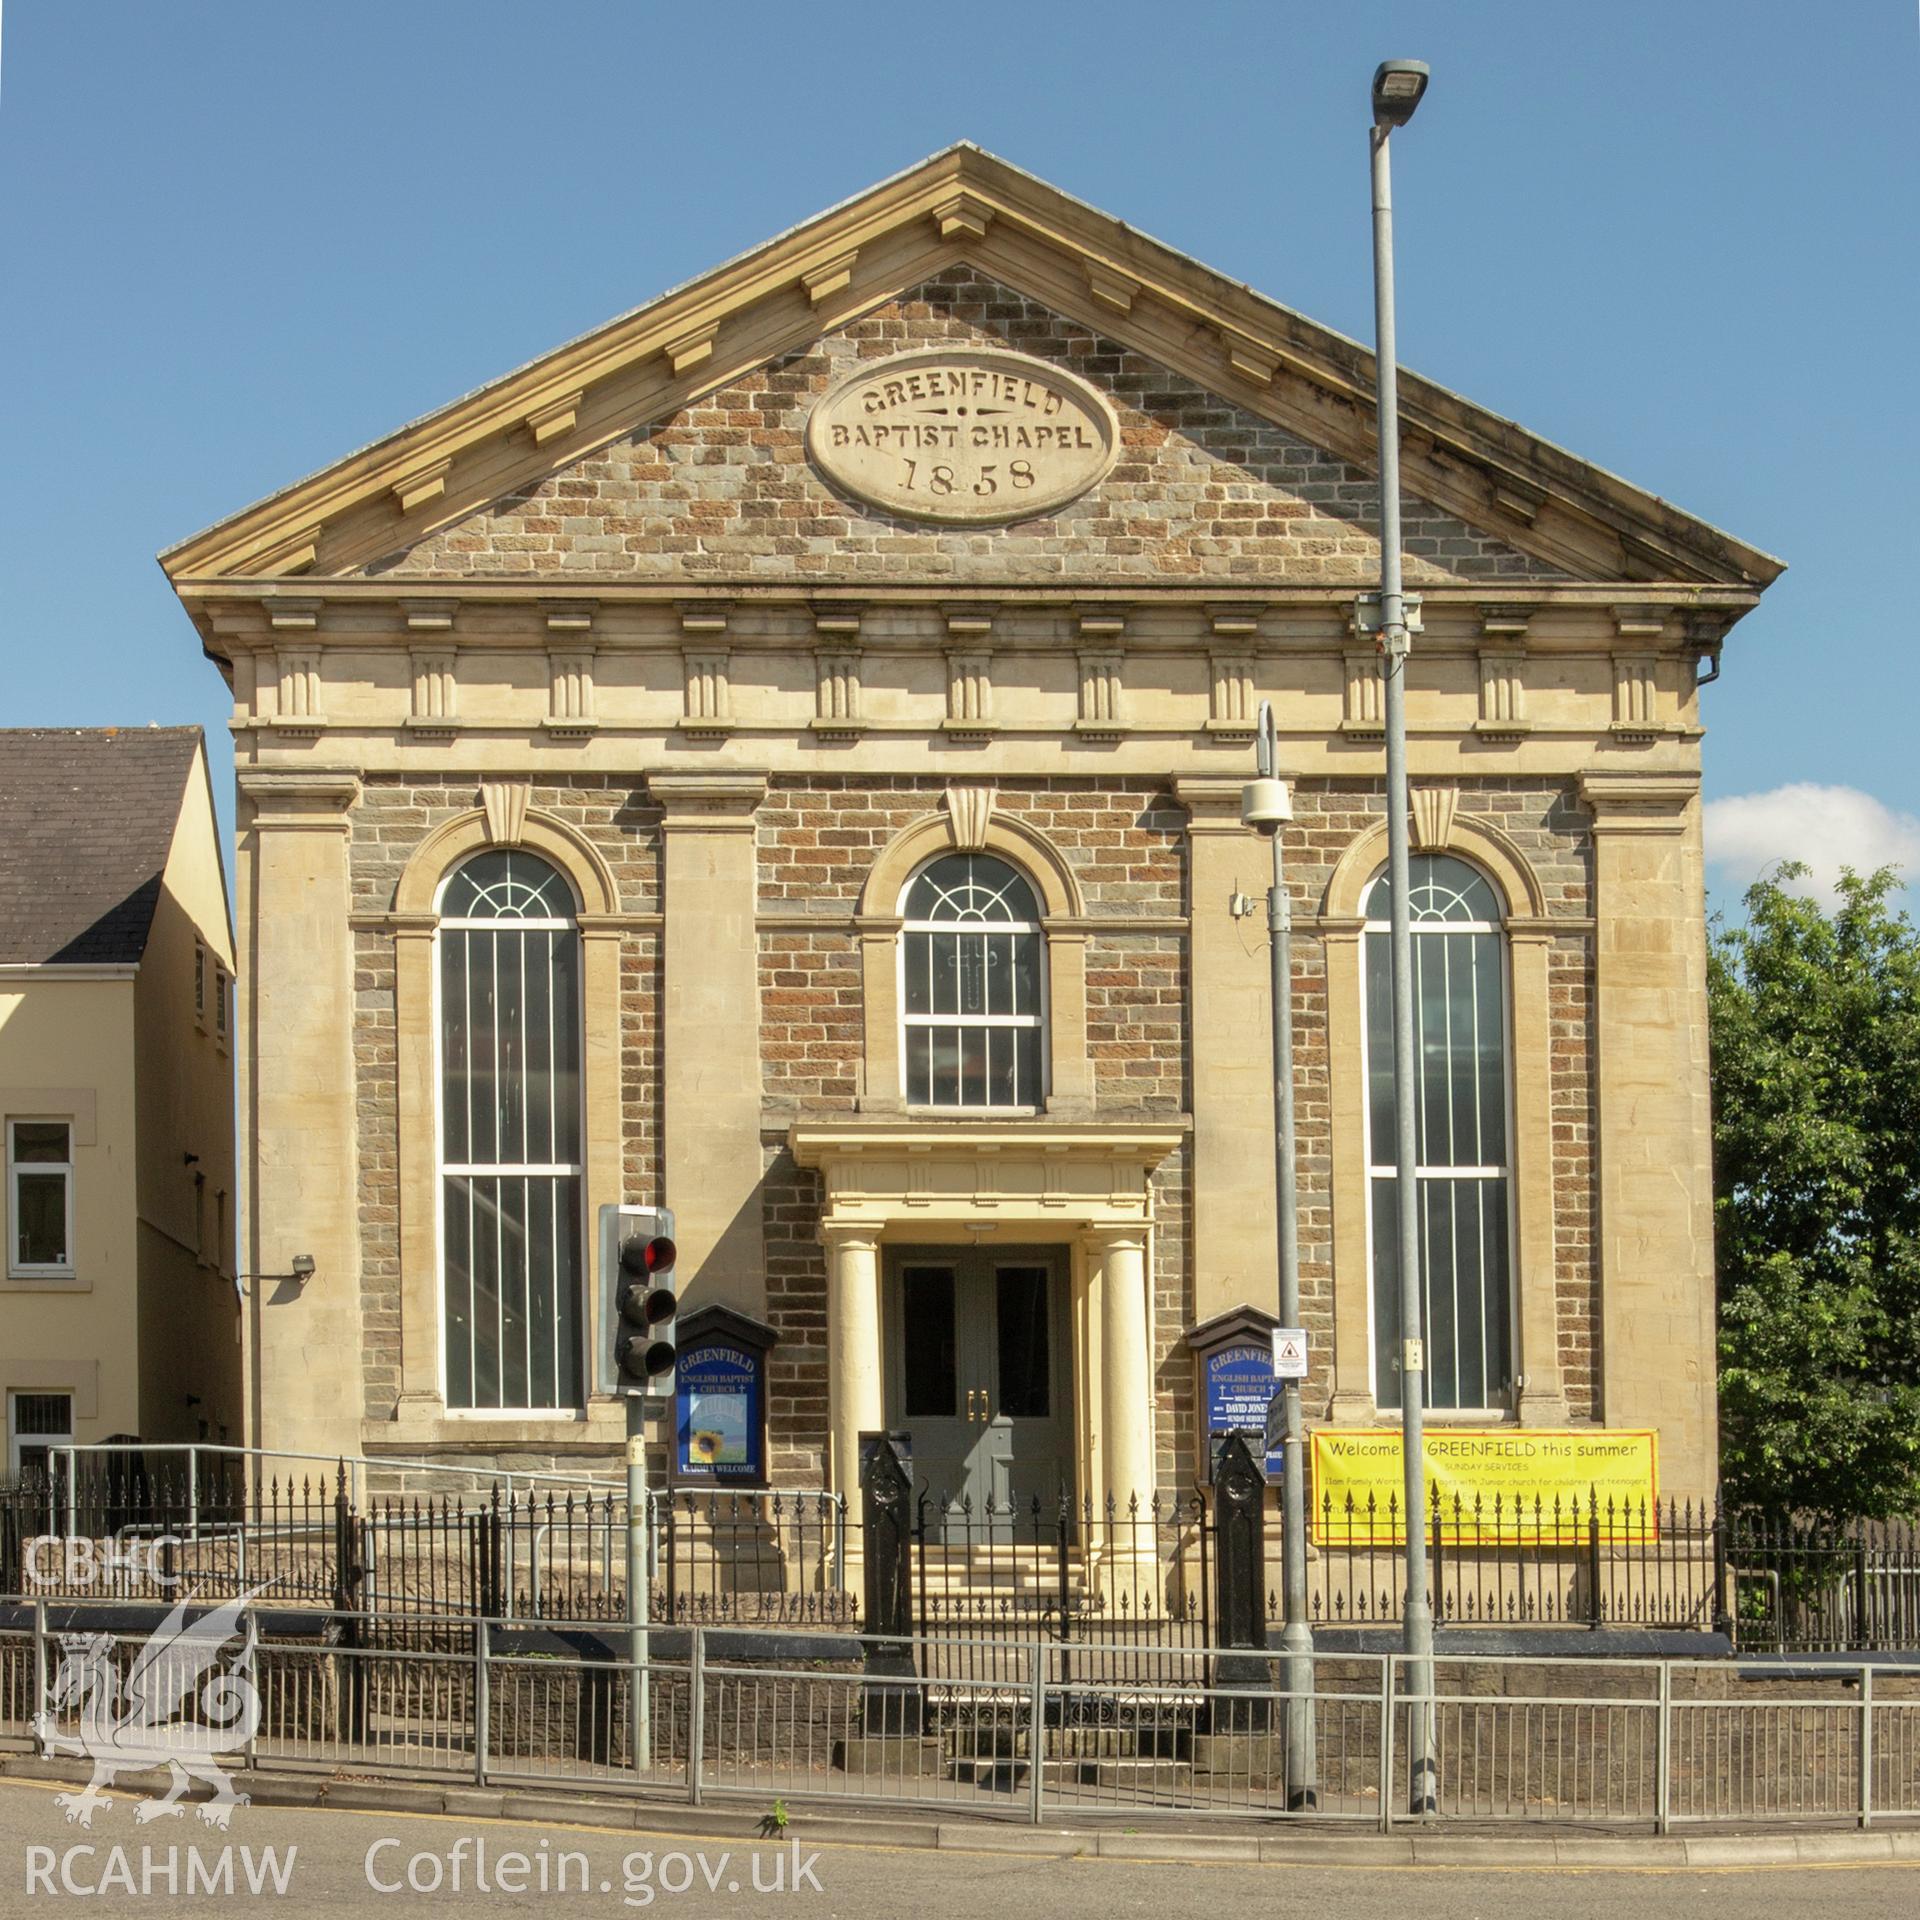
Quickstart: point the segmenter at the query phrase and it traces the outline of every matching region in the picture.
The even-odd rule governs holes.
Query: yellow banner
[[[1446,1544],[1586,1540],[1590,1500],[1597,1500],[1602,1540],[1645,1540],[1657,1535],[1657,1442],[1652,1430],[1549,1431],[1512,1428],[1466,1429],[1446,1427],[1426,1431],[1424,1448],[1429,1488],[1438,1490]],[[1405,1496],[1401,1435],[1392,1429],[1318,1429],[1312,1433],[1312,1537],[1321,1546],[1404,1541],[1403,1511]]]

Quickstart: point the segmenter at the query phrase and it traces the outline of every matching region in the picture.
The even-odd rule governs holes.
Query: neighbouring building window
[[[582,1405],[582,1134],[580,961],[575,902],[565,878],[540,858],[512,849],[486,852],[461,865],[442,888],[438,936],[445,1402],[454,1409],[572,1409]]]
[[[216,969],[215,1029],[217,1038],[224,1042],[228,1035],[231,979],[223,969]]]
[[[1504,938],[1500,902],[1487,878],[1457,857],[1414,855],[1410,867],[1417,1072],[1417,1179],[1423,1292],[1427,1404],[1445,1409],[1492,1409],[1504,1405],[1512,1385],[1510,1107]],[[1375,1394],[1380,1407],[1399,1407],[1401,1350],[1388,877],[1382,873],[1367,894],[1365,998]]]
[[[19,1391],[8,1394],[8,1465],[16,1475],[45,1480],[52,1472],[52,1448],[73,1444],[72,1398],[70,1394]]]
[[[204,946],[196,944],[194,952],[193,975],[193,1002],[196,1021],[204,1028],[206,1023],[207,1003],[207,954]]]
[[[17,1275],[73,1272],[73,1174],[70,1125],[67,1121],[15,1119],[8,1122],[8,1158],[10,1230],[10,1270]]]
[[[910,1104],[962,1108],[1038,1108],[1044,1099],[1044,936],[1033,888],[1010,864],[982,853],[957,852],[944,854],[922,869],[905,890],[902,949],[905,1097]]]

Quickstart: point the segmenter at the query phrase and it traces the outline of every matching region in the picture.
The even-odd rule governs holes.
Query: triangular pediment
[[[723,387],[376,560],[366,573],[387,582],[469,582],[532,577],[559,585],[766,580],[769,566],[815,587],[869,583],[1144,585],[1214,583],[1361,586],[1378,577],[1375,486],[1365,471],[1124,343],[1117,332],[1085,325],[971,265],[957,264]],[[1409,584],[1565,580],[1567,573],[1427,502],[1408,498],[1403,526]],[[840,440],[879,438],[865,471],[841,469],[809,429],[845,393]],[[973,385],[1023,394],[984,421],[944,387]],[[901,400],[883,413],[907,424],[868,423],[857,402],[890,392]],[[1047,409],[1057,398],[1087,424],[1055,428]],[[1086,444],[1081,460],[1054,447],[1076,436]],[[903,390],[917,374],[921,405]]]
[[[864,539],[897,579],[924,571],[915,553],[886,545],[892,523],[809,476],[802,417],[833,375],[922,337],[1067,359],[1111,396],[1123,442],[1111,475],[1025,538],[996,529],[980,579],[1039,557],[1030,545],[1110,522],[1100,553],[1077,549],[1082,566],[1238,584],[1352,583],[1375,565],[1364,498],[1375,444],[1370,354],[972,146],[956,147],[186,541],[161,557],[183,595],[221,582],[436,577],[765,578],[768,556],[799,561],[817,541],[821,581],[860,577]],[[1403,482],[1410,497],[1409,569],[1438,578],[1567,578],[1764,587],[1781,563],[1417,377],[1402,374]],[[1114,486],[1119,475],[1143,490],[1181,480],[1197,488],[1172,549],[1129,564],[1133,541],[1154,544],[1156,508]],[[728,538],[718,486],[754,487],[728,467],[778,469],[804,497],[765,488]],[[987,552],[977,528],[925,539],[927,577],[956,578],[952,559]]]

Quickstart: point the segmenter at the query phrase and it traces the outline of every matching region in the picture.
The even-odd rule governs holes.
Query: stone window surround
[[[1532,1427],[1565,1427],[1569,1417],[1559,1362],[1552,1173],[1550,946],[1560,926],[1547,915],[1543,890],[1524,854],[1498,829],[1456,813],[1447,822],[1444,845],[1422,850],[1453,852],[1479,866],[1501,896],[1507,948],[1514,1126],[1512,1168],[1515,1220],[1512,1269],[1517,1343],[1515,1422]],[[1364,893],[1387,858],[1387,824],[1383,819],[1349,845],[1328,880],[1319,926],[1325,945],[1331,1124],[1333,1272],[1361,1278],[1359,1284],[1335,1284],[1333,1394],[1328,1416],[1336,1424],[1397,1423],[1399,1415],[1376,1407],[1371,1372],[1369,1214],[1362,1028]]]
[[[1086,958],[1088,941],[1084,897],[1070,868],[1046,836],[1017,818],[993,809],[977,832],[961,837],[951,807],[910,821],[877,857],[862,890],[854,925],[861,951],[863,1047],[862,1113],[957,1118],[956,1110],[908,1107],[903,1094],[902,1033],[898,955],[904,922],[900,907],[909,879],[927,860],[949,851],[986,851],[1008,860],[1032,883],[1039,898],[1046,954],[1048,1090],[1043,1110],[1049,1118],[1086,1117],[1093,1112],[1093,1082],[1086,1023]]]
[[[499,845],[518,845],[546,859],[569,880],[579,906],[582,1008],[614,1011],[584,1020],[582,1090],[585,1160],[583,1243],[591,1252],[591,1225],[601,1204],[621,1198],[621,1109],[619,1073],[620,919],[617,882],[602,853],[564,821],[530,805],[507,806],[492,792],[488,804],[457,815],[428,834],[415,849],[399,881],[389,923],[394,936],[401,1340],[401,1389],[391,1429],[381,1434],[381,1444],[503,1444],[586,1439],[611,1442],[625,1430],[620,1406],[590,1396],[587,1408],[546,1413],[447,1410],[441,1372],[441,1289],[436,1111],[438,1046],[434,1026],[433,971],[438,892],[444,879],[470,855]],[[583,1322],[591,1335],[591,1273]]]

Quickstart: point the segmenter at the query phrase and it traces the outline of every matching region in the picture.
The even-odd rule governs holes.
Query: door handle
[[[967,1390],[966,1419],[970,1425],[973,1421],[975,1416],[974,1403],[979,1390],[976,1388]]]

